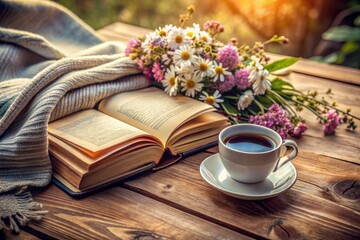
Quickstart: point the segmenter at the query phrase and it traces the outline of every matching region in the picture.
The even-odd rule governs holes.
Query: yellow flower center
[[[202,41],[207,42],[208,40],[209,39],[205,36],[201,36],[201,40],[204,40]]]
[[[179,35],[175,37],[175,41],[178,45],[179,44],[183,42],[183,37]]]
[[[193,32],[188,32],[187,35],[188,36],[191,38],[194,34]]]
[[[163,37],[166,36],[167,36],[167,34],[165,30],[160,30],[159,33],[159,35]]]
[[[176,85],[175,84],[175,77],[170,77],[169,80],[169,84],[172,86]]]
[[[190,53],[187,51],[185,51],[181,53],[181,59],[184,60],[188,60],[190,57]]]
[[[215,102],[215,98],[212,96],[208,96],[205,100],[205,102],[211,105],[213,105]]]
[[[221,66],[217,66],[215,69],[216,74],[221,75],[224,73],[223,68]]]
[[[195,87],[195,83],[192,79],[188,79],[186,83],[186,87],[189,89],[191,89]]]
[[[204,50],[206,53],[210,53],[212,50],[211,46],[206,46],[205,45]]]
[[[199,66],[200,71],[205,72],[207,71],[208,67],[209,66],[205,63],[201,63]]]

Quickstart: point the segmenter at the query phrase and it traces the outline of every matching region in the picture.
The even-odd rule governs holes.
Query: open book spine
[[[174,155],[168,149],[165,152],[160,163],[153,168],[154,171],[159,170],[163,168],[167,167],[186,157],[205,150],[211,147],[213,147],[217,145],[217,142],[212,142],[202,146],[183,153]]]

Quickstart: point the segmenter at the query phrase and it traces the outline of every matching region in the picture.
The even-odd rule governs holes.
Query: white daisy
[[[176,76],[175,69],[174,65],[171,65],[167,70],[165,74],[164,81],[163,79],[162,83],[165,88],[164,91],[170,95],[171,96],[176,96],[177,92],[178,84],[178,77]]]
[[[145,39],[142,43],[141,46],[144,50],[145,52],[149,53],[151,50],[152,43],[154,39],[158,37],[156,33],[155,32],[151,32],[147,34],[146,33]]]
[[[200,31],[199,36],[200,34],[199,39],[202,40],[206,45],[207,43],[207,45],[212,43],[212,38],[209,33],[208,33],[204,31]]]
[[[177,74],[184,76],[185,75],[193,75],[194,73],[194,67],[191,65],[187,65],[189,66],[176,66],[175,70]]]
[[[180,46],[174,53],[173,60],[175,64],[175,65],[182,66],[189,66],[196,62],[196,56],[194,55],[195,51],[195,49],[188,45],[182,45],[184,46]]]
[[[265,68],[264,70],[260,70],[252,80],[252,87],[254,90],[254,95],[260,95],[265,94],[266,90],[270,90],[271,88],[271,83],[269,79],[269,73]]]
[[[263,65],[260,63],[260,59],[254,56],[251,56],[252,61],[251,61],[247,67],[251,72],[249,76],[249,79],[251,79],[255,78],[257,74],[258,74],[260,70],[264,69]]]
[[[199,24],[193,24],[193,27],[188,27],[185,29],[185,33],[190,39],[194,40],[198,40],[199,38],[199,34],[201,30]]]
[[[190,39],[185,33],[183,29],[174,27],[169,33],[167,39],[168,42],[171,49],[175,49],[181,46],[190,44]]]
[[[247,108],[252,102],[254,99],[253,92],[250,90],[248,90],[244,92],[243,95],[241,95],[238,101],[237,108],[238,106],[238,110],[243,110]]]
[[[203,95],[200,96],[199,100],[203,101],[208,104],[211,105],[212,105],[217,108],[221,107],[220,106],[219,103],[221,103],[225,100],[219,98],[221,98],[221,95],[218,90],[216,90],[213,95],[209,95],[208,93],[203,91]]]
[[[162,61],[165,65],[170,65],[172,62],[172,57],[170,56],[171,54],[170,55],[166,53],[167,54],[163,54],[161,57]]]
[[[214,63],[214,79],[213,81],[215,82],[219,80],[222,82],[224,81],[226,75],[231,75],[231,72],[227,71],[228,68],[224,68],[221,63],[218,64],[215,60]]]
[[[214,66],[212,62],[208,59],[206,59],[199,57],[195,63],[195,65],[194,69],[196,74],[200,74],[201,77],[204,77],[209,76],[209,77],[214,75]]]
[[[201,77],[199,75],[193,74],[192,75],[186,74],[181,80],[182,92],[186,91],[185,94],[187,96],[195,97],[195,93],[198,92],[200,92],[204,84],[199,81],[201,81]]]
[[[162,37],[167,37],[169,33],[174,27],[174,26],[170,24],[171,25],[167,25],[163,27],[159,27],[159,28],[155,30],[156,34]]]

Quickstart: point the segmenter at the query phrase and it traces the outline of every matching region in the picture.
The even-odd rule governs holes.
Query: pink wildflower
[[[230,71],[236,68],[240,61],[240,59],[238,53],[237,48],[231,45],[227,45],[219,50],[217,56],[217,58],[218,62],[222,63],[223,67],[226,67]]]
[[[248,69],[241,69],[237,71],[236,71],[234,76],[235,78],[235,84],[238,88],[242,90],[248,88],[251,84],[248,79],[250,72]]]
[[[308,127],[305,122],[299,122],[290,133],[291,136],[297,138],[301,136],[308,128]]]
[[[140,58],[138,61],[138,65],[141,70],[142,70],[144,75],[149,79],[152,79],[153,78],[152,69],[150,68],[144,67],[143,61]]]
[[[323,131],[325,135],[327,135],[334,134],[337,127],[341,123],[342,117],[337,114],[335,110],[336,109],[330,109],[326,114],[326,122],[323,126]]]
[[[238,41],[237,38],[234,37],[230,39],[229,45],[233,45],[234,46],[238,45]]]
[[[138,47],[140,43],[138,39],[131,39],[128,44],[126,48],[125,49],[125,56],[129,56],[130,54],[133,50],[133,49]]]
[[[288,133],[293,129],[293,125],[292,125],[290,120],[289,119],[286,111],[277,104],[273,104],[270,108],[269,106],[268,112],[261,115],[254,116],[250,116],[249,122],[255,124],[264,126],[274,130],[279,133],[279,135],[283,138],[281,139],[285,139]]]
[[[152,68],[152,72],[155,79],[156,80],[159,82],[160,82],[164,79],[164,75],[163,71],[161,67],[161,64],[159,62],[155,62]]]
[[[225,29],[224,26],[218,21],[211,20],[213,21],[209,21],[205,22],[204,26],[203,27],[205,31],[209,33],[209,34],[213,36],[220,33],[224,32]]]
[[[233,75],[227,75],[222,83],[220,80],[213,84],[213,88],[219,90],[220,93],[224,93],[230,91],[234,86],[235,88],[235,79]]]

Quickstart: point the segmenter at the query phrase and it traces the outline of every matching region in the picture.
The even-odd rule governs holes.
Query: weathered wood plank
[[[149,198],[119,187],[114,187],[103,192],[81,200],[75,200],[65,194],[56,187],[52,185],[46,191],[34,195],[35,200],[43,203],[45,208],[50,211],[42,221],[32,223],[28,226],[47,235],[59,239],[150,239],[220,239],[224,238],[229,239],[247,239],[249,238],[241,234],[185,213]]]
[[[356,85],[360,86],[360,70],[339,66],[320,63],[309,60],[303,59],[294,65],[290,69],[295,72],[308,75],[315,76]],[[126,44],[130,39],[144,36],[144,35],[153,30],[151,30],[123,23],[117,22],[100,29],[98,32],[104,39],[111,40],[115,40],[120,41]],[[272,61],[278,60],[287,56],[285,56],[276,54],[268,53]]]
[[[305,59],[302,59],[289,68],[294,72],[323,78],[345,83],[349,83],[355,85],[360,86],[360,70],[342,66],[327,64]],[[272,61],[279,60],[285,57],[279,54],[267,53],[271,60]]]
[[[340,202],[335,198],[331,197],[332,186],[336,183],[346,180],[359,180],[360,165],[338,161],[310,153],[309,154],[301,152],[299,157],[293,161],[299,173],[299,179],[292,189],[274,198],[260,201],[242,201],[225,195],[209,186],[200,178],[199,169],[200,161],[213,153],[201,153],[187,158],[175,165],[144,177],[133,180],[125,183],[125,187],[143,194],[190,213],[235,230],[256,234],[260,237],[268,238],[313,239],[357,239],[360,235],[360,214],[357,207],[359,203],[360,195],[351,204],[345,203],[344,197]]]
[[[360,182],[360,167],[353,164],[354,163],[348,162],[338,161],[332,158],[315,154],[312,152],[300,150],[299,154],[293,162],[298,172],[298,184],[294,187],[298,187],[304,191],[320,197],[322,197],[354,209],[360,212],[360,188],[358,185]],[[205,151],[211,154],[217,153],[219,148],[213,147]],[[342,186],[343,191],[339,192],[339,186]],[[311,184],[317,188],[311,187],[309,188],[308,184]],[[338,180],[340,176],[342,180]]]
[[[351,132],[346,131],[346,125],[338,128],[335,135],[325,137],[322,132],[322,128],[313,114],[306,110],[300,114],[306,121],[309,127],[309,129],[301,139],[296,140],[300,148],[304,150],[312,151],[315,153],[342,159],[360,164],[360,142],[359,144],[360,135],[359,131]],[[296,88],[302,91],[315,90],[323,94],[329,88],[331,88],[334,94],[331,100],[336,102],[342,109],[351,108],[352,112],[355,116],[360,116],[360,87],[327,80],[322,78],[314,77],[296,73],[292,73],[284,78],[292,83]],[[360,122],[356,120],[356,121],[359,126]]]

